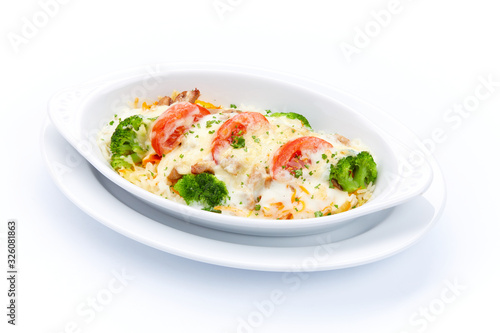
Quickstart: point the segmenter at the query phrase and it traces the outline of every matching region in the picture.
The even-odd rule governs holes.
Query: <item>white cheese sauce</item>
[[[179,175],[192,174],[192,166],[198,163],[206,163],[217,178],[225,183],[230,197],[218,208],[224,214],[262,218],[307,218],[337,213],[354,207],[358,201],[356,196],[332,187],[329,178],[331,165],[334,165],[342,158],[368,149],[358,140],[342,143],[335,135],[312,131],[303,126],[300,120],[283,117],[271,117],[262,111],[254,111],[266,116],[269,126],[263,126],[243,134],[244,147],[223,149],[218,156],[219,163],[215,162],[212,155],[212,146],[218,130],[227,120],[240,114],[236,111],[206,115],[198,120],[182,137],[181,144],[163,156],[158,164],[149,163],[143,167],[138,166],[134,171],[119,173],[125,178],[139,186],[168,199],[183,203],[185,202],[172,188],[173,181],[168,178],[174,168]],[[287,170],[278,171],[281,177],[272,178],[272,162],[274,154],[287,142],[305,136],[318,137],[330,143],[332,147],[308,154],[309,162],[301,169],[302,175],[292,174]],[[109,146],[111,135],[121,119],[137,114],[152,118],[160,115],[169,107],[159,106],[149,110],[137,109],[125,109],[114,117],[114,122],[110,122],[101,132],[100,146],[106,158],[110,158]],[[150,154],[154,153],[149,140],[147,142]]]

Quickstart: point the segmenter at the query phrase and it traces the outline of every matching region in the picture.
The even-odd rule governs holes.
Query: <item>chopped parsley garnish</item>
[[[253,135],[252,136],[252,137],[254,141],[254,142],[259,143],[260,143],[260,139]]]
[[[237,106],[234,104],[230,104],[230,108],[237,109]]]
[[[236,149],[242,148],[245,147],[245,139],[242,137],[233,136],[232,138],[233,140],[231,144],[232,147]]]
[[[321,211],[317,211],[314,213],[315,217],[322,217],[323,215],[323,213]]]
[[[255,210],[258,211],[261,209],[261,205],[257,204],[256,206],[255,204]]]
[[[296,178],[298,178],[303,175],[302,169],[297,169],[293,171],[295,179]]]

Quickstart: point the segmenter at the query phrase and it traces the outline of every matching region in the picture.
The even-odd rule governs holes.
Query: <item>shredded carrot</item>
[[[151,105],[149,105],[145,102],[143,102],[142,105],[142,109],[145,110],[149,110],[151,107]]]
[[[305,208],[306,206],[304,201],[300,200],[300,197],[299,200],[297,202],[300,204],[302,204],[302,208],[296,211],[298,212],[302,212]]]
[[[293,213],[289,211],[285,211],[280,215],[279,215],[277,219],[284,220],[293,219]]]
[[[326,207],[321,211],[323,214],[323,216],[325,216],[333,214],[331,210],[331,207]]]
[[[293,204],[295,201],[296,194],[296,190],[293,186],[289,185],[287,185],[287,188],[291,189],[292,193],[293,191],[291,198],[291,203]]]
[[[139,102],[139,98],[137,96],[134,101],[134,108],[137,108]]]
[[[280,210],[284,208],[284,204],[282,202],[278,202],[276,203],[271,203],[270,205],[275,207],[279,210]]]
[[[196,100],[195,103],[205,108],[210,109],[220,109],[223,107],[219,106],[218,107],[208,102],[205,102],[200,100]]]
[[[160,161],[161,161],[162,158],[159,155],[155,154],[150,154],[149,156],[145,157],[142,161],[142,166],[145,167],[147,163],[151,163],[154,164]]]
[[[270,209],[269,209],[265,207],[261,208],[261,210],[264,216],[267,217],[272,217],[272,214],[270,213],[269,212]]]
[[[300,189],[307,194],[311,194],[309,192],[304,186],[300,185],[299,184]]]
[[[297,192],[295,188],[293,186],[289,185],[286,186],[291,189],[293,192],[291,197],[291,201],[292,205],[296,206],[298,204],[302,204],[301,208],[299,211],[297,207],[295,207],[297,212],[302,212],[305,208],[306,205],[305,205],[304,201],[303,201],[299,199],[301,198],[296,196]],[[308,195],[309,193],[306,189],[299,185],[300,188],[304,190]]]

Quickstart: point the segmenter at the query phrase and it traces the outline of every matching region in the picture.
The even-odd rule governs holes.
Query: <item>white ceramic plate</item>
[[[405,169],[405,162],[415,151],[391,134],[404,128],[398,123],[393,123],[388,132],[379,126],[382,121],[373,122],[364,116],[369,113],[367,107],[361,104],[355,106],[348,101],[347,95],[339,91],[318,86],[308,81],[272,72],[246,68],[217,65],[180,65],[164,64],[148,72],[131,70],[99,79],[94,82],[65,90],[55,95],[49,103],[49,114],[58,131],[103,175],[138,198],[164,212],[187,222],[221,230],[245,234],[281,236],[303,235],[323,232],[342,227],[356,218],[392,207],[416,197],[426,190],[432,179],[432,170],[425,156],[421,156],[420,164],[412,166],[411,172]],[[313,219],[284,221],[255,219],[220,215],[199,210],[167,200],[146,191],[121,178],[104,159],[96,143],[96,132],[111,119],[117,107],[132,100],[136,97],[155,99],[174,90],[187,90],[195,87],[199,88],[205,101],[226,105],[233,103],[250,105],[279,112],[295,111],[304,114],[314,129],[340,133],[350,138],[361,138],[371,149],[378,164],[379,174],[373,199],[363,206],[340,214]]]
[[[203,227],[178,220],[140,201],[104,177],[80,156],[63,138],[48,121],[42,133],[42,149],[45,161],[56,184],[68,198],[89,215],[114,230],[130,238],[163,251],[202,262],[231,267],[267,271],[315,271],[337,269],[365,264],[393,255],[417,242],[435,223],[441,215],[445,199],[445,189],[442,176],[436,164],[432,162],[435,178],[432,184],[423,195],[408,202],[380,212],[357,218],[354,222],[332,231],[315,235],[290,237],[270,237],[236,234]]]

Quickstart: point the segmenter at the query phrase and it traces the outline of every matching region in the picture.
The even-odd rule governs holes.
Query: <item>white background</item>
[[[230,8],[218,13],[212,0],[184,1],[143,1],[130,4],[123,1],[74,0],[50,8],[53,15],[46,21],[39,1],[3,2],[0,10],[2,59],[1,68],[2,147],[1,268],[6,271],[5,226],[9,218],[18,219],[19,239],[18,326],[12,327],[6,323],[7,285],[2,276],[0,286],[0,331],[17,332],[63,332],[67,324],[75,320],[81,332],[237,332],[238,322],[257,310],[255,303],[268,299],[272,289],[286,290],[285,299],[253,332],[416,332],[499,331],[500,232],[497,194],[499,153],[500,55],[498,10],[491,0],[459,1],[401,0],[388,25],[373,33],[366,45],[354,42],[359,28],[374,27],[372,13],[390,7],[390,0],[316,1],[220,0]],[[376,263],[348,269],[310,274],[297,291],[290,291],[281,280],[283,274],[233,269],[195,262],[164,253],[131,240],[99,224],[66,199],[52,181],[41,159],[39,138],[48,100],[55,91],[120,69],[171,61],[206,61],[257,66],[307,77],[349,92],[387,111],[413,130],[422,139],[429,139],[436,128],[443,128],[446,139],[436,145],[434,153],[445,175],[449,198],[442,218],[421,242],[402,253]],[[135,278],[87,324],[75,309],[108,286],[114,271],[123,269]],[[454,126],[443,119],[448,109],[474,95],[480,76],[491,78],[498,86],[476,109]],[[448,283],[457,283],[466,288],[425,326],[409,323],[416,312],[438,302]],[[341,51],[342,43],[360,46],[349,59]],[[35,20],[41,27],[23,38],[23,26]]]

